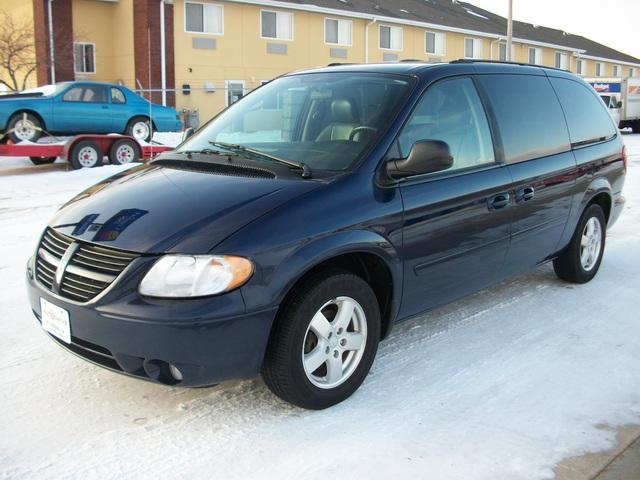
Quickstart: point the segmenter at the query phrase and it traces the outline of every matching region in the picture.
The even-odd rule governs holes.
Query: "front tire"
[[[7,125],[7,130],[10,131],[9,138],[15,143],[26,141],[31,142],[35,142],[42,136],[42,128],[43,126],[40,120],[35,116],[25,112],[13,114]]]
[[[606,220],[602,209],[598,204],[593,204],[586,209],[581,217],[568,248],[553,262],[555,272],[559,278],[568,282],[581,284],[586,283],[594,278],[600,266],[605,246],[606,234]]]
[[[369,284],[359,277],[350,273],[337,270],[317,274],[296,289],[283,306],[276,320],[269,342],[262,370],[264,381],[273,393],[292,404],[309,409],[317,410],[326,408],[345,400],[355,392],[364,380],[370,369],[376,354],[380,336],[380,309],[375,295]]]
[[[139,142],[143,141],[146,142],[150,142],[152,138],[152,126],[148,118],[142,116],[138,116],[131,119],[128,123],[125,132],[128,135],[132,137]]]

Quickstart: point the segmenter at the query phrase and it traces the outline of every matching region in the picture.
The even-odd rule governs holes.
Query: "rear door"
[[[73,134],[78,133],[110,133],[112,125],[112,119],[106,86],[98,84],[74,84],[55,99],[53,107],[54,127],[56,132]]]
[[[555,93],[546,75],[478,75],[478,81],[489,100],[499,128],[505,159],[514,182],[510,190],[513,206],[511,210],[513,217],[511,242],[505,268],[508,275],[527,271],[556,253],[572,207],[572,195],[575,187],[577,170],[576,163],[570,144],[566,121]]]
[[[507,166],[497,161],[493,146],[492,135],[482,102],[470,77],[459,77],[441,81],[431,86],[424,94],[398,138],[396,150],[390,157],[405,158],[413,144],[420,140],[439,140],[447,142],[454,158],[453,167],[443,172],[407,178],[399,187],[404,207],[403,243],[404,277],[404,290],[400,317],[406,317],[448,302],[500,280],[503,275],[503,266],[509,242],[510,228],[510,209],[508,191],[512,182]]]

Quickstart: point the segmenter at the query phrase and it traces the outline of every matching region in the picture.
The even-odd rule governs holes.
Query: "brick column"
[[[158,89],[162,88],[161,76],[160,17],[160,0],[134,0],[134,55],[136,80],[140,82],[144,89]],[[175,84],[174,62],[173,25],[173,5],[165,4],[165,48],[166,70],[166,88],[173,88]],[[161,92],[152,92],[151,95],[143,95],[155,103],[162,103],[162,97]],[[175,105],[175,97],[174,93],[168,93],[167,98],[168,105]]]
[[[55,74],[55,82],[74,80],[73,39],[72,12],[72,0],[54,0],[52,7]],[[48,0],[33,0],[34,20],[34,34],[36,57],[38,65],[36,72],[38,85],[51,84],[50,57],[50,45],[48,9]]]

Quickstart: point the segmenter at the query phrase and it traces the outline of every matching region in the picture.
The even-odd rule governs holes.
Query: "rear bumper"
[[[609,219],[607,227],[608,228],[612,227],[618,219],[624,208],[626,202],[626,198],[620,193],[614,196]]]
[[[167,384],[191,387],[211,385],[225,380],[255,377],[260,370],[269,334],[277,307],[253,313],[228,314],[244,306],[240,292],[236,291],[223,296],[195,300],[147,302],[124,286],[118,285],[129,294],[119,298],[115,292],[110,292],[95,304],[77,304],[54,295],[27,274],[27,289],[32,310],[39,321],[41,313],[40,297],[69,311],[72,340],[71,345],[51,336],[57,343],[78,356],[108,369],[143,379]],[[169,363],[180,371],[182,379],[178,381],[170,372]]]

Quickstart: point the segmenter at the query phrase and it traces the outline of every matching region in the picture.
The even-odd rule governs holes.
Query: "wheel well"
[[[147,121],[151,118],[147,115],[135,115],[129,119],[126,124],[125,129],[127,129],[133,120],[140,118],[144,119],[145,120]],[[157,131],[155,122],[151,119],[151,123],[152,129],[153,131]]]
[[[32,110],[27,109],[23,109],[18,111],[17,111],[12,114],[11,115],[7,121],[7,127],[9,122],[15,115],[16,115],[24,113],[27,113],[34,116],[39,120],[41,124],[43,129],[46,129],[46,124],[41,115],[38,113]]]
[[[590,205],[595,204],[599,205],[602,209],[604,213],[606,222],[608,223],[611,211],[611,202],[612,204],[611,198],[609,194],[604,192],[601,192],[593,197],[589,202],[587,209]]]
[[[354,252],[337,256],[320,263],[309,270],[300,278],[295,283],[289,290],[282,303],[286,303],[290,294],[297,290],[297,286],[303,283],[311,276],[325,270],[344,270],[359,276],[369,284],[378,299],[381,315],[381,338],[385,337],[389,330],[391,319],[391,304],[393,288],[393,280],[389,269],[385,262],[377,255],[365,252]]]

